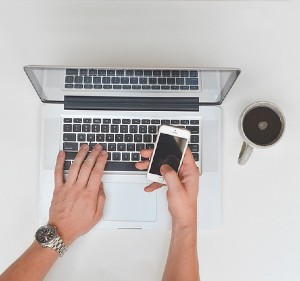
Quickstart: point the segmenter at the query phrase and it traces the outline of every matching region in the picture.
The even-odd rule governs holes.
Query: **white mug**
[[[243,112],[240,117],[239,122],[239,130],[241,135],[243,139],[243,144],[239,155],[238,162],[240,165],[244,165],[248,160],[252,154],[253,148],[266,148],[271,146],[278,142],[282,135],[285,129],[285,119],[283,114],[281,110],[275,105],[269,102],[256,102],[247,107]]]

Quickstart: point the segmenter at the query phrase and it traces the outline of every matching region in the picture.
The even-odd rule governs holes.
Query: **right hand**
[[[173,226],[174,225],[182,227],[195,226],[197,223],[197,201],[199,185],[199,169],[196,165],[191,152],[188,148],[183,160],[182,165],[178,174],[168,165],[165,164],[161,166],[160,171],[166,182],[168,187],[167,196],[169,206],[169,210],[172,217]],[[151,192],[163,186],[163,185],[155,182],[144,188],[146,192]],[[147,160],[136,163],[136,168],[142,170],[147,169],[149,165],[149,160]],[[141,156],[145,158],[150,158],[153,152],[151,149],[145,149],[141,151]]]

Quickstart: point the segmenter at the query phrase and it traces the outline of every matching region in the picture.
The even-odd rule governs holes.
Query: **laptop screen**
[[[239,75],[241,70],[234,68],[141,68],[137,68],[77,67],[41,66],[25,66],[24,69],[42,102],[46,102],[63,103],[66,96],[94,97],[101,96],[115,97],[117,96],[124,97],[155,98],[162,97],[166,98],[187,97],[194,97],[198,98],[200,104],[221,104]]]

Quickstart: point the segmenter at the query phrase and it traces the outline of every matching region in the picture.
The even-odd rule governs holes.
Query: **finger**
[[[108,155],[106,151],[102,149],[98,156],[96,163],[90,175],[87,186],[87,189],[93,190],[96,192],[98,192],[99,186],[100,186],[103,173],[107,160]]]
[[[82,165],[80,170],[79,173],[77,181],[78,185],[79,186],[83,188],[84,186],[85,188],[87,184],[92,171],[98,158],[99,154],[102,150],[102,146],[100,144],[96,144],[92,151],[91,152]]]
[[[150,158],[152,156],[153,150],[154,149],[142,149],[140,152],[141,156],[145,158]]]
[[[188,147],[184,156],[181,168],[184,166],[184,169],[190,171],[199,170],[197,166],[193,156],[190,149]]]
[[[98,197],[97,206],[95,214],[95,219],[97,223],[101,218],[102,218],[104,206],[106,198],[103,187],[103,183],[101,182],[99,187],[98,185]]]
[[[153,182],[155,183],[151,183],[148,187],[147,185],[144,189],[144,191],[149,192],[153,192],[153,191],[158,189],[162,187],[164,185],[159,183]]]
[[[77,154],[70,168],[67,178],[66,182],[72,184],[76,182],[78,175],[79,171],[84,160],[85,159],[88,152],[89,147],[87,144],[83,144]]]
[[[174,169],[172,169],[169,165],[165,164],[160,167],[160,171],[162,175],[167,183],[168,188],[175,191],[179,191],[182,190],[182,185],[179,179],[177,174]]]
[[[63,172],[64,166],[65,157],[65,153],[64,151],[60,151],[57,156],[56,164],[54,172],[54,176],[55,186],[56,187],[62,186],[64,183],[64,176]]]
[[[145,160],[143,161],[137,162],[135,163],[135,167],[140,170],[147,170],[149,166],[150,161],[149,160]]]

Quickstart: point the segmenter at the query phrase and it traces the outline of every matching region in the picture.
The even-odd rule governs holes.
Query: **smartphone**
[[[150,164],[147,173],[147,179],[151,181],[162,183],[166,183],[163,177],[160,172],[160,168],[163,164],[167,164],[170,166],[178,173],[179,170],[182,163],[183,157],[187,148],[190,137],[191,134],[189,130],[171,126],[162,125],[159,130],[154,149],[152,156],[150,160]]]

